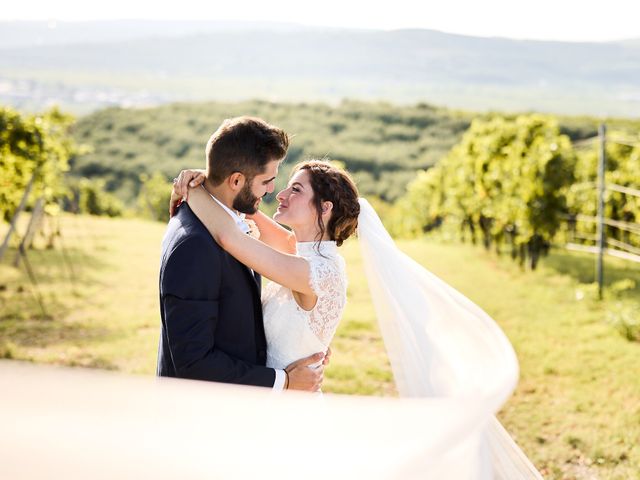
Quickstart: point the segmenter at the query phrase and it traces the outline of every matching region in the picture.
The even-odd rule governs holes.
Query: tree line
[[[507,249],[513,257],[534,266],[555,238],[568,234],[564,226],[572,216],[595,214],[595,190],[579,186],[596,180],[597,141],[577,146],[596,134],[597,122],[592,118],[533,115],[474,114],[440,109],[424,104],[409,106],[346,101],[336,107],[323,104],[282,104],[260,101],[233,103],[176,104],[146,109],[107,109],[76,120],[56,109],[37,115],[24,115],[7,108],[0,109],[0,176],[3,219],[8,220],[16,210],[32,176],[35,183],[31,203],[43,196],[49,210],[59,209],[101,215],[138,215],[165,221],[171,180],[181,168],[203,167],[205,141],[224,118],[244,114],[257,115],[286,129],[292,136],[291,149],[278,178],[279,188],[287,181],[288,171],[296,162],[310,157],[339,160],[354,176],[362,194],[375,202],[390,230],[397,235],[417,235],[436,228],[454,229],[460,236],[499,250]],[[607,145],[608,158],[607,182],[632,186],[639,149],[614,143]],[[630,222],[638,221],[638,200],[617,192],[608,192],[607,217]],[[570,223],[571,234],[578,238],[595,234],[595,224]],[[611,125],[620,132],[638,132],[640,121],[614,120]],[[610,235],[635,246],[635,240],[612,230]]]
[[[508,251],[512,257],[535,268],[541,255],[546,253],[554,240],[586,242],[595,238],[596,223],[578,222],[582,215],[594,217],[597,209],[596,184],[599,142],[594,140],[596,124],[588,131],[572,131],[562,128],[558,119],[550,116],[533,114],[513,116],[495,115],[489,118],[476,118],[458,144],[434,167],[422,172],[408,187],[408,192],[398,203],[399,214],[393,226],[397,233],[416,234],[442,228],[455,231],[460,237],[499,251]],[[639,138],[637,146],[608,143],[605,183],[639,189],[637,170],[640,163],[640,142],[637,123],[613,121],[613,135]],[[608,191],[605,200],[605,216],[613,221],[637,222],[640,215],[640,199],[622,192]],[[632,246],[640,246],[637,235],[633,238],[628,232],[608,227],[607,237],[619,239]]]

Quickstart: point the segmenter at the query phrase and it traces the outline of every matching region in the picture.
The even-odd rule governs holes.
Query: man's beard
[[[258,209],[256,205],[259,198],[254,195],[251,190],[251,182],[247,182],[242,189],[238,194],[233,201],[232,206],[237,211],[247,214],[255,214]]]

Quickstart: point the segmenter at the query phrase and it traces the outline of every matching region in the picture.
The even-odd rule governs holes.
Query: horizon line
[[[593,40],[583,39],[569,39],[520,37],[493,35],[474,34],[448,31],[435,28],[421,27],[405,27],[383,28],[352,26],[336,26],[307,24],[299,22],[267,20],[214,19],[186,19],[152,18],[120,17],[122,18],[92,19],[60,19],[56,18],[42,19],[28,19],[20,18],[4,19],[0,18],[0,23],[47,23],[52,30],[56,28],[58,24],[107,23],[130,22],[161,23],[166,22],[178,24],[183,23],[201,23],[234,24],[287,26],[310,29],[347,30],[353,30],[367,32],[427,31],[462,37],[488,39],[498,39],[529,42],[564,43],[596,44],[619,43],[640,40],[640,36],[634,37],[619,37],[608,39]]]

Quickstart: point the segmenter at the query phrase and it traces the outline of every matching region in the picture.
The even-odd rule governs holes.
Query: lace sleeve
[[[307,258],[310,268],[310,286],[318,298],[316,305],[312,311],[309,320],[312,331],[327,345],[331,340],[341,318],[346,301],[346,276],[342,257],[328,259],[318,256]]]

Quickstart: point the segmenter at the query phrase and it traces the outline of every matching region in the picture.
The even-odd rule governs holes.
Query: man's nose
[[[270,194],[274,192],[275,188],[275,182],[271,182],[267,185],[266,192]]]

